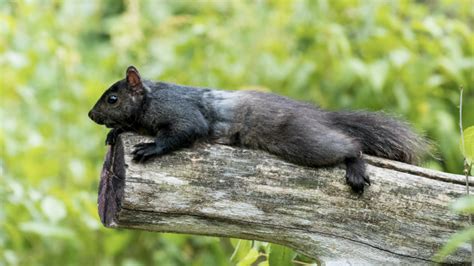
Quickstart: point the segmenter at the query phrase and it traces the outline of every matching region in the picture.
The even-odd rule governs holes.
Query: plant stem
[[[462,152],[463,156],[465,156],[464,141],[463,129],[462,122],[462,107],[463,91],[463,87],[461,84],[460,89],[460,94],[459,115],[459,122],[460,130],[461,142]],[[466,179],[466,194],[468,197],[470,193],[469,186],[469,174],[471,170],[472,164],[469,164],[466,158],[464,157],[464,162],[463,164],[465,177]],[[471,242],[471,263],[473,263],[474,265],[474,239],[472,239]],[[472,215],[470,214],[468,215],[469,225],[472,226]]]

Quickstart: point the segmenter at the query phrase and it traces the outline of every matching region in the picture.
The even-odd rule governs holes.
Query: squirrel
[[[313,167],[321,167],[346,163],[346,181],[355,193],[362,193],[365,186],[370,185],[370,180],[366,173],[366,163],[362,157],[362,153],[408,163],[415,163],[427,150],[428,142],[412,131],[407,123],[381,113],[361,111],[327,111],[312,105],[274,94],[254,91],[227,91],[193,87],[142,79],[139,72],[133,65],[126,69],[126,77],[112,85],[100,98],[88,114],[93,121],[112,129],[106,137],[106,145],[113,145],[118,135],[123,132],[128,131],[154,136],[155,142],[136,144],[132,153],[134,162],[142,163],[153,157],[166,154],[181,148],[189,147],[198,140],[203,140],[208,142],[263,150],[296,164]]]

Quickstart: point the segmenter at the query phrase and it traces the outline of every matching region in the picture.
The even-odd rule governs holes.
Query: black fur
[[[133,153],[135,162],[143,162],[153,157],[168,153],[179,148],[188,147],[196,141],[201,140],[230,145],[235,145],[264,150],[298,164],[315,167],[334,165],[340,163],[346,163],[346,180],[354,191],[362,193],[365,186],[371,183],[365,172],[365,163],[361,156],[362,152],[368,154],[409,163],[415,162],[427,149],[427,141],[413,133],[406,123],[379,113],[359,112],[332,112],[320,109],[311,105],[273,94],[251,91],[223,91],[199,88],[142,80],[137,70],[133,67],[129,67],[125,79],[117,82],[106,91],[89,113],[90,118],[97,123],[113,128],[107,137],[106,144],[113,144],[117,135],[124,131],[130,131],[155,136],[155,142],[136,145]],[[112,104],[107,101],[111,95],[119,99]]]

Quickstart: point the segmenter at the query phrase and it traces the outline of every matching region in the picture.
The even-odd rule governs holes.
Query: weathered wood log
[[[335,261],[357,263],[407,263],[430,264],[435,253],[454,232],[468,225],[468,218],[449,211],[449,204],[455,199],[463,195],[465,190],[464,177],[439,172],[379,158],[366,157],[370,164],[367,169],[373,184],[361,196],[354,194],[345,183],[343,166],[316,169],[292,164],[264,152],[220,145],[198,144],[191,149],[184,149],[143,164],[132,163],[130,154],[134,144],[152,139],[130,134],[122,134],[106,156],[99,189],[99,211],[102,222],[108,227],[229,237],[267,241],[286,245],[305,255],[325,261]],[[470,246],[464,245],[447,259],[450,263],[468,262],[470,258]]]

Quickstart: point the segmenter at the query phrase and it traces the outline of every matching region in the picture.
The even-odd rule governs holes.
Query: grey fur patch
[[[238,121],[236,120],[237,108],[239,101],[239,93],[235,91],[225,91],[211,90],[208,92],[204,93],[203,97],[209,102],[214,114],[213,121],[211,124],[211,134],[210,138],[217,143],[230,145],[235,143],[235,134],[237,134],[239,129]]]

